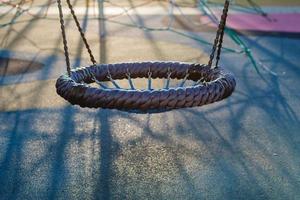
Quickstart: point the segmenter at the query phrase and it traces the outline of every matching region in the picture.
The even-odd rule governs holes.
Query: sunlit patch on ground
[[[223,52],[220,63],[224,68],[234,73],[237,81],[237,88],[231,97],[221,102],[199,108],[189,108],[151,114],[130,113],[122,111],[99,109],[86,109],[71,105],[56,94],[55,83],[58,76],[66,72],[60,28],[55,1],[42,0],[26,1],[25,5],[29,10],[20,15],[14,15],[19,6],[15,6],[13,12],[7,12],[8,4],[20,2],[4,0],[0,8],[0,56],[8,55],[0,61],[0,199],[229,199],[300,199],[300,137],[299,52],[300,41],[297,35],[292,37],[279,35],[239,35],[239,37],[251,50],[256,59],[269,67],[275,74],[261,68],[259,75],[246,55],[250,51],[244,51],[227,32],[224,39]],[[172,26],[168,27],[170,18],[169,14],[170,2],[141,0],[131,1],[110,0],[104,2],[104,7],[118,12],[126,7],[131,7],[131,11],[118,16],[111,14],[108,19],[100,20],[93,10],[98,8],[97,1],[72,1],[80,13],[79,18],[96,59],[100,63],[109,63],[151,60],[170,60],[207,63],[215,33],[215,27],[203,25],[199,17],[202,16],[195,0],[180,0],[176,1],[181,11],[177,8]],[[72,68],[90,65],[89,57],[73,22],[68,14],[68,10],[64,9],[70,56]],[[232,1],[234,8],[230,12],[235,13],[237,8],[249,9],[256,2],[268,11],[275,9],[283,12],[295,9],[300,5],[299,1],[292,0],[284,1],[237,1]],[[148,79],[133,80],[137,89],[144,89],[148,87]],[[166,80],[152,80],[152,89],[165,88]],[[219,9],[223,0],[207,1],[215,9]],[[127,80],[117,80],[118,85],[126,89],[130,88]],[[46,6],[38,19],[36,15],[42,4]],[[169,87],[176,87],[179,81],[171,80]],[[25,69],[20,64],[28,66],[31,60],[37,63]],[[44,15],[49,5],[49,15]],[[108,82],[109,87],[115,87],[112,83]],[[12,63],[6,61],[7,57],[11,59]],[[96,83],[91,86],[99,87]]]

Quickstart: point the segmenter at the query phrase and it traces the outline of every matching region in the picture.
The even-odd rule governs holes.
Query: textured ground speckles
[[[60,74],[65,72],[63,58],[58,51],[61,47],[59,26],[55,20],[41,21],[37,20],[22,32],[27,21],[13,26],[17,30],[6,38],[11,45],[5,48],[33,54],[40,52],[37,57],[46,63],[42,70],[20,76],[7,76],[0,79],[0,199],[176,199],[264,199],[300,199],[300,120],[300,103],[299,86],[300,82],[299,53],[300,40],[296,37],[241,36],[242,40],[252,48],[252,52],[279,76],[273,76],[261,69],[261,76],[256,73],[249,60],[240,54],[228,53],[222,54],[221,65],[235,74],[237,81],[237,88],[231,97],[221,102],[200,108],[182,109],[156,114],[144,114],[128,113],[114,110],[92,109],[82,109],[77,106],[71,106],[57,95],[55,89],[55,80]],[[171,32],[147,32],[141,29],[125,27],[119,24],[108,23],[107,53],[106,62],[155,59],[189,61],[206,61],[211,47]],[[78,66],[86,62],[88,58],[83,49],[77,50],[81,44],[75,26],[69,29],[72,58],[72,63]],[[93,41],[91,45],[99,57],[98,28],[98,20],[89,20],[88,37]],[[213,41],[214,34],[207,33],[196,33],[202,40]],[[149,15],[147,19],[156,26],[162,26],[162,22]],[[226,47],[238,48],[226,35],[225,39]],[[32,46],[24,36],[31,38],[38,46]],[[6,35],[6,29],[0,29],[0,35]],[[47,41],[41,31],[47,32],[49,37]],[[122,22],[129,21],[122,18]]]

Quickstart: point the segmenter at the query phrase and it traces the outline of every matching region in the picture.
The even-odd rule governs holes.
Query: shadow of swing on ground
[[[300,176],[299,117],[300,109],[299,104],[300,98],[298,90],[300,70],[298,66],[298,50],[299,38],[251,37],[243,39],[278,75],[274,76],[262,71],[262,77],[256,73],[248,60],[237,54],[225,54],[221,63],[229,70],[234,72],[237,78],[237,88],[234,94],[227,100],[200,108],[181,109],[155,114],[142,114],[130,113],[114,110],[105,110],[83,109],[76,106],[64,105],[45,107],[33,107],[18,109],[4,110],[0,112],[0,199],[174,199],[299,199]],[[48,64],[42,68],[39,81],[56,78],[53,66],[57,59],[56,54],[58,50],[52,49],[50,55],[43,60]],[[33,95],[28,98],[32,105],[36,105],[42,92],[49,82],[36,85]],[[75,66],[82,64],[82,42],[76,39]],[[101,63],[107,61],[106,46],[102,45],[99,53]],[[10,101],[17,101],[18,97],[12,89]],[[83,27],[87,27],[87,13],[83,18]],[[143,33],[147,39],[153,40],[151,33]],[[19,31],[21,36],[30,26]],[[61,40],[57,40],[55,45],[61,44]],[[156,49],[155,43],[151,48]]]

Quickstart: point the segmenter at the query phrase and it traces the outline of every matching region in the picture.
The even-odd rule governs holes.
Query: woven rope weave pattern
[[[173,62],[135,62],[133,63],[103,64],[80,68],[71,71],[71,76],[63,75],[56,82],[57,93],[72,104],[78,105],[82,107],[99,108],[112,108],[124,110],[136,110],[145,111],[153,109],[172,109],[199,106],[219,101],[231,95],[235,88],[236,83],[233,75],[220,68],[211,68],[205,65],[189,63]],[[171,72],[171,79],[182,79],[188,74],[187,79],[195,81],[200,80],[205,80],[205,84],[201,85],[190,86],[166,89],[141,90],[119,89],[105,89],[93,87],[87,84],[94,82],[94,78],[100,81],[109,81],[109,75],[115,80],[127,78],[126,74],[129,73],[131,78],[147,78],[150,71],[152,79],[159,78],[167,78]]]

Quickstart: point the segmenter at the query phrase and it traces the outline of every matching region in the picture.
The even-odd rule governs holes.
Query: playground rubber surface
[[[20,18],[18,23],[0,29],[1,46],[0,57],[28,60],[43,64],[40,68],[20,74],[7,74],[0,77],[0,199],[229,199],[300,199],[300,87],[300,69],[299,65],[300,41],[299,36],[263,35],[239,35],[251,50],[256,59],[263,63],[273,74],[259,66],[259,74],[245,55],[224,50],[220,64],[225,68],[235,74],[237,83],[236,91],[226,100],[203,107],[174,110],[162,113],[150,114],[129,113],[117,110],[89,109],[72,106],[57,95],[55,89],[56,78],[61,74],[66,73],[59,25],[57,16],[52,15],[45,18],[34,20],[27,15]],[[131,20],[123,16],[105,23],[106,38],[100,45],[99,38],[98,20],[91,18],[86,26],[87,36],[97,60],[102,63],[149,60],[172,60],[207,63],[211,46],[171,31],[157,31],[149,32],[135,27],[123,26]],[[73,22],[66,19],[72,66],[76,67],[91,64]],[[166,23],[166,16],[156,15],[141,15],[140,22],[151,27],[163,27]],[[196,32],[180,30],[186,34],[198,37],[211,43],[215,36],[212,31]],[[223,42],[225,48],[240,49],[226,34]],[[1,22],[7,22],[13,15],[9,14],[1,18]]]

